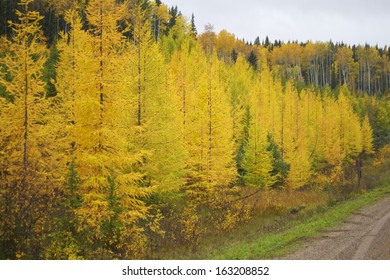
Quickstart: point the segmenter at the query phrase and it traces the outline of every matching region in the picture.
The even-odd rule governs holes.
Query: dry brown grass
[[[326,204],[329,198],[327,193],[316,190],[293,190],[289,191],[283,190],[274,190],[265,190],[251,197],[245,202],[252,211],[252,216],[265,215],[278,215],[286,213],[312,210],[317,208],[322,205]],[[250,190],[246,190],[243,192],[250,192]]]

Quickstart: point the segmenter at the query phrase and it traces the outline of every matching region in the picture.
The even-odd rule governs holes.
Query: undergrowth
[[[285,190],[265,190],[249,197],[245,203],[250,208],[252,215],[248,221],[242,223],[227,231],[210,230],[203,235],[201,240],[194,250],[188,250],[185,245],[166,247],[155,258],[163,259],[270,259],[279,257],[295,250],[302,240],[318,235],[322,229],[334,226],[354,212],[363,207],[373,203],[390,194],[390,160],[385,156],[380,160],[373,159],[363,169],[363,189],[357,190],[352,186],[334,186],[326,190],[314,189],[307,189],[289,192]]]

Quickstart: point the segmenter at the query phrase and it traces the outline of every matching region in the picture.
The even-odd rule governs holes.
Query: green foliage
[[[257,36],[254,42],[254,45],[258,46],[262,45],[261,44],[259,36]]]
[[[249,136],[249,131],[251,120],[250,112],[250,108],[247,106],[245,109],[245,111],[241,126],[242,126],[242,133],[240,138],[240,142],[238,150],[236,156],[237,169],[240,176],[240,184],[244,183],[242,179],[246,172],[245,173],[244,162],[245,154],[248,148]]]
[[[194,14],[192,14],[191,19],[191,35],[195,37],[195,39],[198,33],[197,30],[195,23],[195,19]]]
[[[271,172],[271,175],[275,178],[277,178],[277,182],[273,183],[273,187],[276,187],[282,182],[283,178],[287,178],[290,168],[290,164],[284,161],[283,160],[280,149],[274,139],[274,138],[270,132],[267,136],[268,145],[267,149],[272,155],[274,160],[273,161],[273,168]]]
[[[362,121],[367,115],[372,129],[373,139],[373,143],[376,150],[384,146],[390,142],[390,104],[389,100],[383,97],[362,96],[358,96],[354,101],[354,109],[359,115]]]
[[[70,259],[81,259],[82,255],[81,248],[86,245],[82,241],[82,237],[78,230],[80,221],[77,215],[77,210],[81,207],[83,202],[80,194],[81,180],[77,172],[77,168],[74,159],[68,165],[67,181],[62,195],[55,206],[55,210],[53,212],[51,226],[49,229],[49,233],[46,239],[45,247],[42,258],[47,259],[61,259],[65,260]]]
[[[253,115],[249,120],[249,125],[247,133],[247,139],[245,144],[244,155],[241,164],[243,171],[243,180],[246,186],[249,186],[257,188],[266,188],[273,185],[275,183],[275,179],[272,175],[273,164],[274,160],[271,153],[267,148],[267,144],[266,140],[262,134],[260,130],[259,124],[256,120],[256,115]]]
[[[56,89],[54,84],[56,79],[56,68],[59,57],[59,53],[57,47],[56,42],[52,42],[50,50],[49,55],[44,66],[43,75],[42,79],[45,83],[46,96],[49,98],[57,95]]]
[[[253,50],[252,50],[249,55],[247,59],[249,63],[253,68],[256,72],[258,68],[258,60],[257,56]]]

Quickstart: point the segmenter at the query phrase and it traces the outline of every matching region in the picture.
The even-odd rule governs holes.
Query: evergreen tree
[[[270,41],[268,37],[269,36],[266,36],[264,44],[264,45],[267,49],[270,45]]]
[[[271,153],[273,158],[273,167],[270,173],[270,174],[276,181],[273,185],[273,186],[277,186],[280,182],[282,178],[286,178],[289,172],[290,168],[290,164],[284,162],[281,156],[281,152],[280,149],[274,139],[272,135],[273,134],[268,133],[267,138],[268,144],[267,151]]]
[[[242,56],[240,56],[230,70],[228,81],[231,98],[231,113],[233,121],[233,137],[235,145],[234,146],[236,153],[236,160],[239,173],[242,174],[242,168],[241,166],[246,144],[248,140],[249,134],[250,113],[249,94],[252,83],[252,71],[249,65]]]
[[[260,46],[261,44],[259,36],[257,36],[254,42],[255,47],[256,46]]]
[[[192,14],[191,19],[191,35],[195,37],[196,39],[197,33],[197,27],[196,29],[194,14]]]
[[[43,75],[43,79],[46,85],[45,84],[46,93],[48,97],[52,97],[56,96],[56,93],[55,86],[52,81],[55,81],[56,77],[56,72],[55,67],[58,61],[58,52],[56,44],[56,42],[53,42],[50,51],[49,55],[44,67]]]
[[[253,68],[256,72],[258,68],[258,60],[257,56],[253,50],[252,50],[249,55],[247,59],[249,63]]]
[[[170,19],[168,25],[168,29],[172,29],[175,25],[176,24],[176,20],[179,15],[178,7],[176,6],[169,8]]]

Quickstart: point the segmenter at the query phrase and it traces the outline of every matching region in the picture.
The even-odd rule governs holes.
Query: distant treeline
[[[238,54],[244,54],[253,67],[257,68],[258,59],[267,59],[270,66],[278,71],[283,79],[293,78],[301,83],[314,85],[318,87],[324,87],[328,86],[335,89],[342,85],[346,84],[351,91],[366,93],[372,95],[387,95],[390,91],[390,50],[389,46],[347,45],[342,42],[283,42],[279,40],[271,42],[268,37],[262,40],[258,37],[252,42],[237,39],[235,35],[223,30],[217,35],[210,26],[206,26],[204,33],[200,34],[198,38],[205,48],[216,48],[221,59],[236,61]],[[57,41],[59,32],[70,31],[70,26],[64,19],[64,13],[74,2],[78,2],[85,10],[88,0],[37,0],[32,3],[32,8],[40,12],[43,17],[41,24],[45,36],[49,45]],[[176,6],[169,8],[160,1],[135,0],[128,5],[141,4],[150,18],[152,30],[156,39],[161,39],[169,34],[170,30],[177,29],[177,21],[182,22],[183,16]],[[12,36],[12,30],[9,26],[8,21],[16,21],[17,17],[15,13],[17,6],[17,0],[0,1],[0,35]],[[259,58],[258,46],[266,47],[269,52],[266,58]],[[197,34],[193,15],[190,23],[194,34]],[[88,26],[85,15],[83,18],[85,26]],[[133,36],[129,32],[127,36]]]

